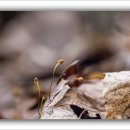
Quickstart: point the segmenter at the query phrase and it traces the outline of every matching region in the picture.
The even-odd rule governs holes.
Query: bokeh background
[[[37,104],[37,98],[36,91],[34,88],[33,80],[36,76],[39,78],[41,89],[43,96],[47,96],[50,84],[52,78],[52,74],[53,68],[57,60],[62,58],[65,61],[62,67],[60,67],[56,72],[55,81],[62,71],[66,67],[74,61],[80,58],[80,70],[85,73],[89,73],[93,71],[101,71],[106,72],[128,70],[130,69],[130,12],[94,12],[96,11],[88,12],[90,11],[82,12],[57,11],[29,12],[12,12],[9,11],[5,12],[0,12],[0,119],[38,119]],[[52,88],[56,87],[55,82]]]

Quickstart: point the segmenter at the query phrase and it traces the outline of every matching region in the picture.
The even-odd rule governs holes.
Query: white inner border
[[[130,1],[126,1],[114,0],[113,1],[103,0],[105,1],[101,0],[100,1],[96,0],[87,1],[81,0],[80,1],[74,0],[66,0],[68,1],[60,0],[55,1],[53,0],[48,0],[43,1],[39,0],[36,1],[32,0],[22,0],[24,1],[18,0],[13,0],[15,1],[7,0],[3,0],[1,1],[0,2],[0,10],[60,10],[58,9],[67,10],[118,10],[116,11],[123,10],[130,10]]]
[[[82,0],[78,1],[68,1],[70,0],[64,1],[61,0],[57,1],[52,0],[40,1],[33,1],[29,0],[29,1],[26,0],[22,1],[18,0],[13,1],[9,0],[2,0],[4,1],[0,1],[0,10],[5,10],[5,11],[9,10],[9,11],[13,10],[26,11],[31,10],[29,11],[53,10],[72,10],[77,11],[81,10],[84,11],[86,10],[91,11],[91,10],[95,11],[97,10],[104,11],[108,10],[113,11],[120,11],[124,10],[126,11],[130,11],[130,1],[122,1],[116,0],[110,1],[102,0],[98,1],[96,0],[86,1]],[[121,129],[130,129],[130,122],[129,120],[123,121],[114,121],[116,120],[111,121],[91,120],[83,120],[77,121],[79,120],[71,121],[63,121],[59,120],[55,121],[50,120],[46,121],[36,121],[32,120],[28,121],[8,121],[4,120],[6,121],[0,121],[0,129],[4,130],[5,129],[17,130],[26,129],[30,129],[32,130],[37,129],[35,130],[42,129],[46,129],[44,130],[51,129],[59,130],[66,129],[71,129],[75,130],[80,129],[78,130],[85,129],[96,129],[101,130],[116,129],[120,130]]]
[[[19,130],[23,129],[36,130],[42,130],[40,129],[47,130],[49,129],[54,130],[71,130],[69,129],[76,130],[92,130],[90,129],[99,130],[110,130],[114,129],[121,130],[129,129],[130,127],[130,121],[112,121],[96,120],[77,120],[73,121],[69,120],[70,121],[64,120],[64,121],[59,120],[51,121],[53,120],[44,121],[46,120],[40,121],[31,121],[24,120],[26,121],[0,121],[0,129],[5,130],[3,129]]]

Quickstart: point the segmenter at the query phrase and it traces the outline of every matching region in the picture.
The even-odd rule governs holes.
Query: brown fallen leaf
[[[99,114],[100,118],[104,118],[105,109],[103,97],[103,94],[101,94],[103,90],[102,83],[99,79],[102,79],[104,75],[103,73],[99,73],[94,77],[92,78],[95,79],[88,82],[86,79],[79,77],[78,76],[78,63],[77,61],[73,63],[62,73],[62,74],[59,81],[58,82],[56,90],[53,93],[51,97],[51,102],[47,101],[43,109],[43,114],[41,118],[43,119],[57,118],[57,115],[54,114],[57,110],[59,114],[60,112],[60,117],[58,118],[70,118],[70,116],[69,115],[64,117],[65,116],[63,115],[67,113],[61,113],[60,111],[63,111],[68,105],[69,109],[72,109],[70,115],[74,115],[74,109],[73,111],[72,106],[76,106],[79,107],[84,110],[85,109],[88,113],[87,112],[87,117],[97,118],[97,114],[98,116]],[[75,119],[78,119],[78,115],[75,115]],[[80,115],[82,112],[81,110]]]
[[[99,80],[104,79],[105,75],[104,73],[100,72],[93,72],[89,74],[86,78],[86,80],[101,79]]]

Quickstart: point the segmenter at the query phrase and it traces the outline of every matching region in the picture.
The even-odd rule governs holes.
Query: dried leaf
[[[94,73],[90,73],[86,78],[87,80],[100,79],[98,80],[104,79],[105,75],[104,73],[100,72],[92,72]]]
[[[66,80],[67,78],[73,75],[78,73],[78,66],[79,60],[78,60],[74,62],[65,69],[61,75],[57,82],[57,85],[61,80],[62,78]]]
[[[63,89],[58,93],[57,94],[56,96],[55,94],[55,98],[53,100],[49,105],[49,107],[51,107],[58,103],[64,96],[68,89],[69,89],[71,88],[67,85],[64,85]]]

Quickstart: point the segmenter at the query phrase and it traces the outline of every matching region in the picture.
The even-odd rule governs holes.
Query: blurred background
[[[85,73],[89,73],[93,71],[101,71],[106,72],[128,70],[130,69],[130,12],[94,12],[96,11],[88,12],[90,11],[84,12],[55,11],[31,12],[6,12],[0,12],[0,119],[38,119],[37,106],[37,96],[36,91],[34,88],[33,80],[35,76],[39,77],[41,89],[43,96],[47,96],[52,76],[53,68],[57,60],[62,58],[65,61],[62,67],[61,67],[56,71],[55,82],[59,75],[60,75],[64,68],[71,64],[74,60],[80,59],[80,70]],[[54,83],[53,88],[57,87]]]

